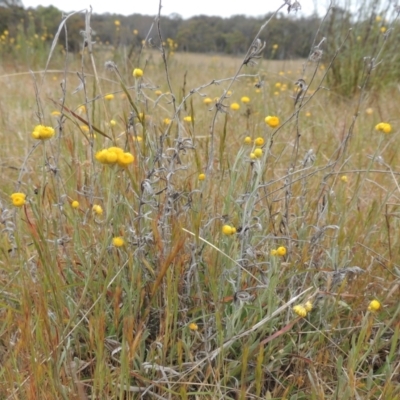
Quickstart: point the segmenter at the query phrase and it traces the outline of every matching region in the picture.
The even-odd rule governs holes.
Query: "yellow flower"
[[[249,103],[250,102],[250,98],[246,96],[244,96],[241,98],[241,102],[245,104]]]
[[[387,29],[386,27],[382,26],[380,29],[381,33],[385,33]]]
[[[250,136],[246,136],[248,137],[245,137],[244,142],[246,144],[251,144],[252,140]]]
[[[280,246],[276,251],[277,251],[277,255],[281,256],[285,256],[287,252],[286,248],[284,246]]]
[[[133,32],[134,35],[137,35],[138,34],[138,30],[136,29],[134,29]]]
[[[272,47],[273,50],[277,50],[279,46],[278,44],[274,44]]]
[[[97,152],[95,156],[96,160],[100,162],[101,163],[106,163],[107,161],[107,150],[105,149],[102,150]]]
[[[130,164],[134,162],[134,157],[131,153],[127,152],[123,153],[118,155],[117,161],[118,165],[122,167],[126,167]]]
[[[236,228],[233,227],[229,225],[224,225],[222,228],[222,232],[226,235],[231,235],[235,233],[236,233]]]
[[[370,302],[368,307],[368,311],[375,312],[380,310],[381,308],[381,303],[377,300],[375,299]]]
[[[310,302],[312,301],[307,301],[304,305],[304,307],[308,313],[309,312],[312,311],[313,307],[312,303]]]
[[[255,89],[255,93],[258,93],[256,94],[261,93],[261,89],[257,88]]]
[[[119,20],[115,20],[114,23],[116,27],[119,27],[120,25],[120,21]]]
[[[274,116],[267,116],[265,119],[265,123],[271,127],[274,128],[278,126],[279,126],[280,122],[278,117]]]
[[[392,130],[391,124],[382,122],[378,124],[375,127],[376,130],[381,131],[387,134],[391,132]]]
[[[195,323],[193,322],[189,324],[189,329],[193,331],[197,331],[198,329],[198,325]]]
[[[133,71],[133,75],[135,78],[139,78],[143,76],[143,70],[139,68],[135,68]]]
[[[204,173],[200,173],[202,174],[199,174],[198,178],[200,181],[204,181],[206,179],[206,175]]]
[[[277,250],[273,249],[272,249],[270,253],[272,256],[276,256],[277,254]]]
[[[76,201],[72,201],[71,206],[71,207],[75,209],[79,208],[79,202],[75,200]]]
[[[348,177],[346,175],[342,175],[344,176],[340,176],[342,177],[340,178],[342,182],[347,183],[348,181]]]
[[[365,110],[365,111],[367,115],[372,115],[373,113],[373,108],[370,107]]]
[[[162,91],[161,90],[157,90],[156,89],[155,94],[158,96],[162,95]]]
[[[60,116],[61,114],[59,111],[55,110],[56,111],[52,111],[51,114],[53,116]]]
[[[252,160],[257,158],[254,152],[251,152],[250,155],[250,159],[252,159]]]
[[[132,136],[132,139],[133,141],[142,142],[143,140],[142,136],[136,136],[138,137]]]
[[[104,99],[109,100],[113,100],[114,98],[114,94],[106,94],[104,97]]]
[[[113,164],[117,162],[119,155],[114,151],[108,149],[106,152],[105,161],[106,164]]]
[[[293,311],[299,316],[303,318],[306,317],[307,313],[307,312],[306,308],[302,305],[296,305],[293,307]]]
[[[382,21],[382,17],[378,15],[377,15],[375,19],[376,22],[378,22]]]
[[[110,119],[110,125],[113,126],[114,126],[118,123],[116,121],[112,119],[111,121]]]
[[[34,129],[32,133],[32,137],[35,139],[41,140],[45,140],[50,138],[54,136],[55,132],[55,131],[52,127],[41,125],[37,125]]]
[[[79,114],[86,113],[86,109],[85,105],[82,105],[78,107],[78,110]]]
[[[167,118],[166,117],[163,121],[164,125],[169,125],[171,123],[171,119]]]
[[[208,97],[204,99],[203,102],[205,105],[209,105],[214,101],[210,98]]]
[[[257,137],[259,138],[256,138],[254,142],[256,146],[262,146],[264,143],[264,139],[261,137]]]
[[[256,148],[253,153],[254,154],[256,158],[260,158],[262,156],[263,152],[261,148]]]
[[[240,109],[240,105],[237,103],[232,103],[230,106],[231,110],[236,111]]]
[[[112,240],[112,244],[116,247],[122,247],[124,244],[125,243],[123,238],[121,237],[114,237]]]
[[[311,116],[311,112],[306,112],[305,116],[308,117],[310,117]]]
[[[101,206],[99,205],[93,205],[92,210],[95,214],[100,215],[104,214],[103,213],[103,210]]]
[[[278,88],[280,88],[282,84],[280,82],[276,82],[278,83],[275,83],[275,87]]]
[[[89,132],[90,129],[89,128],[87,125],[80,125],[80,129],[84,132],[86,133]]]
[[[191,116],[187,116],[183,118],[184,121],[189,123],[192,122],[192,117]]]
[[[26,196],[24,193],[20,193],[19,192],[15,193],[12,193],[10,197],[14,206],[17,207],[22,207],[26,202]]]

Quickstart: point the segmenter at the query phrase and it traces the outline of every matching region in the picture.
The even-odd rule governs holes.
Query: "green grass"
[[[168,58],[168,78],[160,52],[145,49],[136,66],[119,54],[118,73],[102,68],[109,55],[96,50],[91,58],[86,49],[81,56],[69,55],[67,65],[56,57],[46,74],[41,64],[31,73],[14,73],[7,62],[0,66],[3,95],[0,100],[1,170],[0,200],[1,204],[0,393],[4,399],[133,399],[137,398],[272,399],[393,399],[399,397],[399,237],[398,89],[365,90],[350,100],[343,100],[324,88],[326,68],[308,63],[302,75],[304,60],[283,63],[258,60],[258,66],[240,68],[243,59],[175,53]],[[135,161],[126,168],[98,163],[96,152],[115,145],[134,155]],[[54,127],[56,134],[49,141],[37,142],[30,135],[38,123]],[[302,76],[311,85],[305,99],[294,109],[295,81]],[[243,143],[246,136],[265,139],[262,157],[250,158],[255,145]],[[363,271],[337,282],[335,272],[357,266]],[[9,196],[16,191],[28,195],[24,207],[14,207]],[[292,307],[311,301],[314,308],[301,319]],[[263,121],[267,115],[278,115],[281,126],[272,129]],[[374,130],[378,122],[389,122],[393,129],[389,135]],[[368,312],[368,304],[375,298],[383,305],[379,312]],[[73,93],[79,82],[77,72],[85,75],[85,90]],[[217,113],[216,103],[228,88],[231,92]],[[223,235],[222,225],[236,227],[236,234]],[[271,255],[271,251],[283,246],[287,249],[284,256]],[[143,78],[134,79],[132,69],[144,68]],[[114,237],[124,238],[123,247],[112,246]],[[237,112],[228,108],[234,101],[242,105]],[[102,206],[103,214],[93,213],[93,204]],[[202,102],[207,96],[215,101],[207,106]],[[311,148],[316,159],[304,158]],[[249,104],[240,103],[243,96],[251,98]],[[111,92],[115,97],[109,101],[103,97]],[[261,79],[265,82],[259,89],[254,86]]]

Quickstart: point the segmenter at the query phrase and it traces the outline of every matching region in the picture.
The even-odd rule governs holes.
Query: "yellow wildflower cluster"
[[[72,200],[71,207],[75,209],[79,208],[79,204],[80,205],[78,201],[74,200],[73,202]]]
[[[245,104],[249,103],[250,102],[250,98],[248,96],[244,96],[241,98],[241,102]]]
[[[26,202],[26,196],[24,193],[20,193],[19,192],[15,193],[12,193],[10,197],[14,206],[17,207],[22,207]]]
[[[213,101],[211,98],[207,97],[203,100],[203,103],[206,105],[210,105]]]
[[[382,123],[377,124],[375,127],[376,130],[384,132],[386,134],[387,134],[391,133],[392,129],[391,125],[388,123],[380,122]]]
[[[251,153],[250,154],[250,158],[253,159],[261,158],[263,153],[263,152],[261,148],[257,148]]]
[[[303,318],[307,316],[307,312],[308,314],[312,309],[313,307],[311,302],[309,301],[307,301],[304,305],[300,304],[293,307],[293,311],[299,316]]]
[[[231,110],[236,111],[238,111],[240,109],[240,105],[237,103],[232,103],[230,106]]]
[[[189,324],[189,329],[193,331],[197,331],[198,329],[198,325],[195,323],[193,322]]]
[[[40,140],[44,140],[49,139],[54,136],[55,132],[55,131],[52,127],[41,125],[37,125],[34,129],[32,133],[32,137],[35,139]]]
[[[276,249],[271,250],[271,255],[274,256],[282,256],[282,257],[286,255],[287,251],[285,247],[283,246],[281,246]]]
[[[97,152],[95,156],[96,160],[103,164],[107,164],[112,165],[117,164],[122,167],[126,167],[130,164],[134,162],[134,156],[128,152],[124,152],[122,148],[116,147],[109,147],[111,148],[101,150],[101,151]]]
[[[229,235],[227,236],[232,235],[236,233],[236,228],[232,226],[228,225],[224,225],[222,228],[222,230],[223,234],[227,235]]]
[[[279,118],[275,116],[267,116],[265,119],[265,123],[271,127],[274,128],[278,126],[279,126],[280,122]]]

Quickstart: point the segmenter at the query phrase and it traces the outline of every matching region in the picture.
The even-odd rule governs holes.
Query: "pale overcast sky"
[[[209,15],[214,15],[224,17],[241,14],[252,16],[259,16],[275,10],[285,1],[281,0],[205,0],[162,0],[162,15],[169,15],[173,13],[178,13],[184,18],[202,14]],[[51,1],[47,0],[22,0],[25,7],[32,7],[53,5],[59,9],[66,12],[82,10],[91,5],[94,13],[104,13],[106,12],[118,14],[129,15],[135,13],[151,15],[157,14],[158,10],[159,0],[114,0],[110,1],[102,0],[55,0]],[[329,0],[298,0],[302,7],[301,15],[309,15],[313,13],[317,3],[321,14],[325,11]]]

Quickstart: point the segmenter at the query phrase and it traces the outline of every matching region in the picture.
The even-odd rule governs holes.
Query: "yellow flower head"
[[[313,307],[313,303],[312,305],[311,301],[307,301],[304,305],[304,307],[308,313],[309,312],[312,311]]]
[[[204,99],[203,102],[205,105],[209,105],[214,101],[210,98],[208,97]]]
[[[118,154],[117,158],[117,162],[119,166],[123,167],[127,167],[130,164],[134,162],[134,157],[131,153],[127,152],[119,154]]]
[[[285,256],[287,252],[286,248],[284,246],[280,246],[276,251],[277,251],[277,255],[281,256]]]
[[[35,139],[41,140],[45,140],[50,138],[54,136],[55,132],[55,131],[52,127],[41,125],[37,125],[34,129],[32,133],[32,137]]]
[[[244,143],[247,144],[251,144],[252,140],[251,137],[247,136],[246,138],[245,136]]]
[[[256,148],[253,153],[256,158],[258,158],[262,157],[263,152],[261,148]]]
[[[365,111],[367,115],[372,115],[374,111],[373,108],[370,107],[365,110]]]
[[[272,249],[270,253],[272,256],[276,256],[277,254],[277,250],[276,249]]]
[[[222,230],[223,234],[227,235],[231,235],[235,233],[236,233],[236,228],[233,227],[229,225],[224,225],[222,228]]]
[[[95,214],[100,215],[104,214],[103,213],[103,210],[101,206],[99,205],[93,205],[92,210]]]
[[[265,123],[271,127],[274,128],[278,126],[279,126],[280,122],[279,118],[275,116],[267,116],[265,119]]]
[[[278,44],[274,44],[272,47],[273,50],[277,50],[279,46]]]
[[[135,78],[139,78],[143,76],[143,70],[139,68],[135,68],[133,71],[133,75]]]
[[[118,123],[116,121],[112,119],[111,121],[110,119],[110,125],[113,126],[114,126]]]
[[[232,103],[230,106],[231,110],[236,111],[240,109],[240,105],[237,103]]]
[[[114,94],[106,94],[104,97],[104,99],[109,100],[113,100],[114,98]]]
[[[264,139],[261,137],[257,137],[259,138],[256,138],[254,142],[256,146],[262,146],[264,143]]]
[[[164,125],[169,125],[171,123],[171,119],[167,118],[166,117],[163,121]]]
[[[204,173],[200,173],[202,174],[199,174],[198,178],[200,181],[204,181],[206,179],[206,175]]]
[[[257,158],[254,152],[251,152],[250,155],[250,159],[252,159],[253,160]]]
[[[72,201],[71,206],[71,207],[75,209],[79,208],[79,202],[75,200],[76,201]]]
[[[60,116],[61,115],[60,111],[54,110],[56,111],[52,111],[51,114],[53,116]]]
[[[306,308],[302,305],[296,305],[293,307],[293,311],[299,316],[303,318],[306,317],[307,313],[307,312]]]
[[[348,181],[348,177],[346,175],[342,175],[344,176],[340,176],[342,177],[340,178],[342,182],[347,183]]]
[[[381,303],[377,300],[375,299],[370,302],[368,307],[368,311],[375,312],[380,310],[381,308]]]
[[[386,134],[390,133],[392,130],[391,124],[382,122],[378,124],[375,127],[376,130],[384,132]]]
[[[189,324],[189,329],[193,331],[197,331],[198,329],[198,325],[195,323],[193,322]]]
[[[119,20],[115,20],[114,23],[116,27],[119,27],[120,25],[120,21]]]
[[[14,206],[17,207],[22,207],[26,202],[26,196],[24,193],[20,193],[16,192],[18,193],[12,193],[10,197]]]
[[[125,243],[123,238],[121,237],[114,237],[112,240],[112,242],[113,246],[118,247],[122,247]]]
[[[192,117],[191,116],[187,116],[182,119],[186,122],[190,122],[188,123],[192,122]]]
[[[241,98],[241,102],[245,104],[249,103],[250,102],[250,98],[246,96],[244,96]]]

